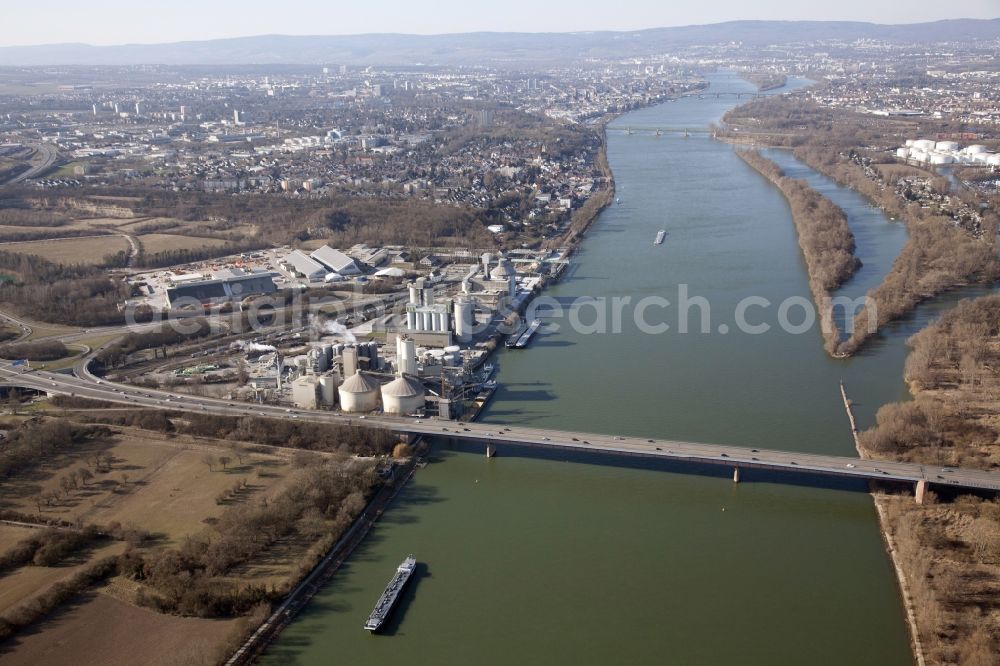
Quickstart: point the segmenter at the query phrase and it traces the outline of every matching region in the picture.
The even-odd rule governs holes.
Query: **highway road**
[[[75,369],[79,376],[30,370],[25,373],[5,362],[0,365],[0,383],[36,389],[54,394],[72,395],[147,408],[169,409],[225,415],[267,417],[387,429],[401,433],[440,436],[498,446],[509,444],[547,449],[640,456],[681,462],[720,465],[735,469],[762,469],[845,478],[915,483],[922,480],[929,484],[964,489],[1000,491],[1000,473],[974,469],[931,466],[903,462],[864,460],[858,458],[637,437],[550,430],[511,425],[457,422],[430,418],[423,419],[371,415],[363,416],[332,412],[294,409],[277,406],[244,403],[111,383],[91,375],[82,362]]]
[[[29,169],[21,174],[8,181],[8,184],[14,184],[35,177],[44,172],[52,166],[57,156],[57,150],[51,145],[46,143],[43,143],[32,146],[37,151],[40,161]]]

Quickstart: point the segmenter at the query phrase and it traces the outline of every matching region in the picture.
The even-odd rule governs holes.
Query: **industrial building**
[[[166,293],[167,308],[172,308],[197,305],[202,307],[241,300],[249,296],[269,294],[277,291],[271,273],[266,274],[232,275],[210,279],[189,279],[185,276],[180,276],[184,279],[167,288]]]
[[[342,252],[325,245],[310,253],[309,257],[323,265],[329,270],[344,276],[355,275],[360,275],[362,272],[354,260]]]
[[[286,270],[310,281],[323,279],[329,270],[322,264],[299,250],[295,250],[281,260],[283,265]]]
[[[898,148],[896,152],[897,157],[904,160],[933,165],[959,164],[963,165],[1000,166],[1000,153],[990,153],[985,146],[976,144],[961,148],[959,143],[952,141],[935,141],[928,139],[917,140],[907,140],[905,146]]]

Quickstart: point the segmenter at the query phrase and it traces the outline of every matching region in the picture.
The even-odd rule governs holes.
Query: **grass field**
[[[213,620],[172,616],[134,606],[100,593],[90,592],[50,616],[35,630],[24,633],[0,645],[0,661],[6,666],[77,666],[81,664],[101,664],[105,666],[130,666],[138,663],[157,666],[198,666],[216,663],[218,659],[217,648],[240,624],[240,620]]]
[[[89,563],[101,558],[121,554],[126,548],[125,542],[111,542],[99,548],[92,549],[61,565],[53,567],[35,566],[24,566],[3,577],[0,587],[0,614],[34,596],[57,581],[68,579],[83,568]]]
[[[0,553],[4,552],[16,543],[28,537],[35,531],[34,528],[18,526],[0,523]]]
[[[210,524],[232,507],[276,497],[302,476],[298,472],[291,451],[256,446],[251,454],[215,440],[117,426],[109,436],[85,442],[68,451],[54,454],[0,486],[0,506],[43,519],[104,526],[114,522],[150,533],[152,538],[134,546],[137,552],[148,556],[165,547],[180,548],[188,536],[211,530]],[[142,581],[119,575],[89,589],[0,645],[0,664],[135,664],[188,664],[217,663],[233,635],[245,628],[246,619],[211,620],[161,614],[139,604],[138,592],[158,594]],[[98,547],[79,553],[55,567],[26,566],[0,577],[0,614],[15,615],[19,606],[98,559],[122,553],[129,547],[124,541],[98,541]],[[294,530],[248,562],[233,567],[215,580],[240,587],[251,583],[280,589],[299,568],[304,554],[317,539],[312,532]],[[32,534],[29,529],[0,525],[0,551]],[[59,483],[77,469],[87,469],[93,477],[74,488]],[[363,464],[337,454],[320,454],[344,461],[345,465]],[[58,412],[69,419],[72,410]]]
[[[33,322],[29,324],[31,328],[31,333],[27,339],[32,341],[43,338],[81,330],[82,329],[67,326],[63,326],[56,324],[37,324]]]
[[[245,457],[241,467],[232,449],[201,440],[181,436],[170,438],[151,432],[125,430],[122,435],[100,442],[91,442],[71,454],[62,455],[30,477],[7,483],[0,493],[0,507],[31,514],[38,514],[37,495],[60,490],[60,479],[79,467],[91,470],[95,477],[81,488],[71,491],[51,506],[42,506],[41,518],[101,524],[117,521],[124,525],[134,524],[160,537],[164,544],[178,545],[185,536],[204,528],[204,520],[217,517],[226,507],[215,503],[216,497],[245,477],[249,486],[235,502],[270,495],[279,490],[290,469],[288,459],[280,455],[255,453]],[[109,454],[115,458],[109,471],[99,473],[87,460],[97,453]],[[232,460],[225,471],[217,464],[211,470],[204,460],[206,456],[229,456]]]
[[[205,247],[212,247],[225,244],[225,240],[214,238],[208,238],[170,234],[153,233],[142,235],[137,237],[146,253],[151,254],[168,250],[191,249],[199,249]]]
[[[97,236],[90,237],[58,239],[0,244],[0,250],[11,252],[36,255],[55,263],[68,265],[77,264],[100,264],[105,256],[129,249],[128,241],[122,236]]]

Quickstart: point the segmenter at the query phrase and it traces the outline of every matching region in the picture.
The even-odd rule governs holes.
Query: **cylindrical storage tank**
[[[920,150],[924,151],[928,151],[933,150],[935,146],[935,141],[925,139],[921,139],[914,142],[914,147]]]
[[[489,277],[491,263],[493,258],[491,253],[486,252],[482,254],[482,263],[485,276]]]
[[[359,371],[346,380],[338,389],[339,398],[342,410],[346,412],[369,412],[377,408],[379,395],[379,384]]]
[[[358,351],[356,347],[347,347],[343,350],[342,354],[343,376],[348,378],[353,376],[358,370]]]
[[[909,156],[909,152],[908,148],[902,147],[897,149],[896,156],[901,159],[905,159]]]
[[[457,366],[461,364],[461,348],[457,345],[444,347],[445,354],[444,359],[444,364],[453,367]]]
[[[959,143],[952,141],[940,141],[935,144],[935,149],[939,151],[957,151],[959,148]]]
[[[977,144],[973,145],[970,145],[963,150],[968,154],[972,154],[983,153],[987,152],[986,146]]]
[[[1000,166],[1000,154],[990,154],[987,158],[986,163],[992,166]]]
[[[414,305],[421,305],[421,291],[415,283],[410,283],[408,287],[409,291],[409,302]]]
[[[920,162],[924,162],[927,161],[928,157],[927,153],[925,151],[915,148],[910,151],[910,159]]]
[[[415,342],[412,338],[401,336],[397,340],[397,368],[400,373],[415,375],[417,374],[417,368],[416,347]]]
[[[988,161],[990,154],[983,152],[973,154],[973,159],[974,163],[979,164],[984,164]]]
[[[464,342],[471,340],[473,334],[474,322],[474,305],[472,301],[465,299],[461,299],[455,302],[454,314],[455,324],[455,332],[458,339]]]
[[[336,376],[327,374],[319,377],[319,386],[320,400],[324,406],[331,407],[335,404],[336,394]]]
[[[907,147],[911,147],[914,145],[915,141],[912,139],[907,139],[905,142],[905,146]]]
[[[383,407],[386,414],[401,415],[412,414],[424,408],[425,394],[422,384],[417,380],[407,375],[403,375],[381,387]]]
[[[950,164],[954,162],[954,159],[949,155],[937,153],[930,156],[930,163],[934,165],[939,165]]]
[[[411,310],[407,310],[406,315],[406,325],[407,329],[411,330],[415,330],[416,326],[416,315],[415,311]]]

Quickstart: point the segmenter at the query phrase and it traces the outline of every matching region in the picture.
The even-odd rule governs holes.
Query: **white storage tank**
[[[905,146],[907,147],[911,147],[914,145],[915,141],[912,139],[907,139],[905,142]]]
[[[952,141],[940,141],[935,144],[935,149],[939,151],[943,151],[947,152],[959,150],[959,143]]]
[[[983,145],[975,144],[976,145],[971,145],[965,148],[964,152],[971,155],[987,152],[987,148]]]
[[[317,382],[315,377],[311,376],[304,376],[298,378],[292,382],[292,400],[297,407],[305,409],[317,409],[317,404],[316,396],[317,392]]]
[[[929,151],[935,149],[935,142],[931,140],[923,139],[914,141],[913,147],[918,149],[922,151]]]
[[[425,400],[425,394],[422,384],[417,380],[407,375],[403,375],[382,386],[382,400],[385,413],[396,415],[406,415],[415,413],[424,408]]]
[[[397,339],[397,362],[396,364],[398,372],[413,375],[417,375],[417,362],[415,341],[411,338],[407,336],[399,336]]]
[[[939,165],[950,164],[954,162],[954,160],[952,156],[940,153],[935,153],[930,156],[930,163],[933,165]]]
[[[926,162],[928,158],[928,155],[925,151],[915,148],[910,151],[910,159],[920,162]]]
[[[337,383],[338,379],[336,375],[332,374],[327,374],[319,377],[319,388],[320,400],[323,405],[327,407],[331,407],[335,405]]]
[[[1000,153],[996,153],[994,154],[989,154],[987,158],[986,163],[991,166],[1000,166]]]
[[[461,348],[457,345],[452,345],[450,346],[446,346],[443,350],[445,354],[443,360],[445,365],[452,367],[456,367],[461,365]]]
[[[379,386],[378,382],[359,371],[346,380],[338,389],[338,393],[342,410],[346,412],[369,412],[377,408],[379,395]]]
[[[454,329],[457,337],[460,341],[466,342],[472,339],[474,324],[474,304],[471,300],[462,298],[455,301],[454,314],[455,325]]]
[[[907,159],[909,155],[909,149],[905,147],[901,147],[897,149],[896,154],[897,158],[903,159]]]

